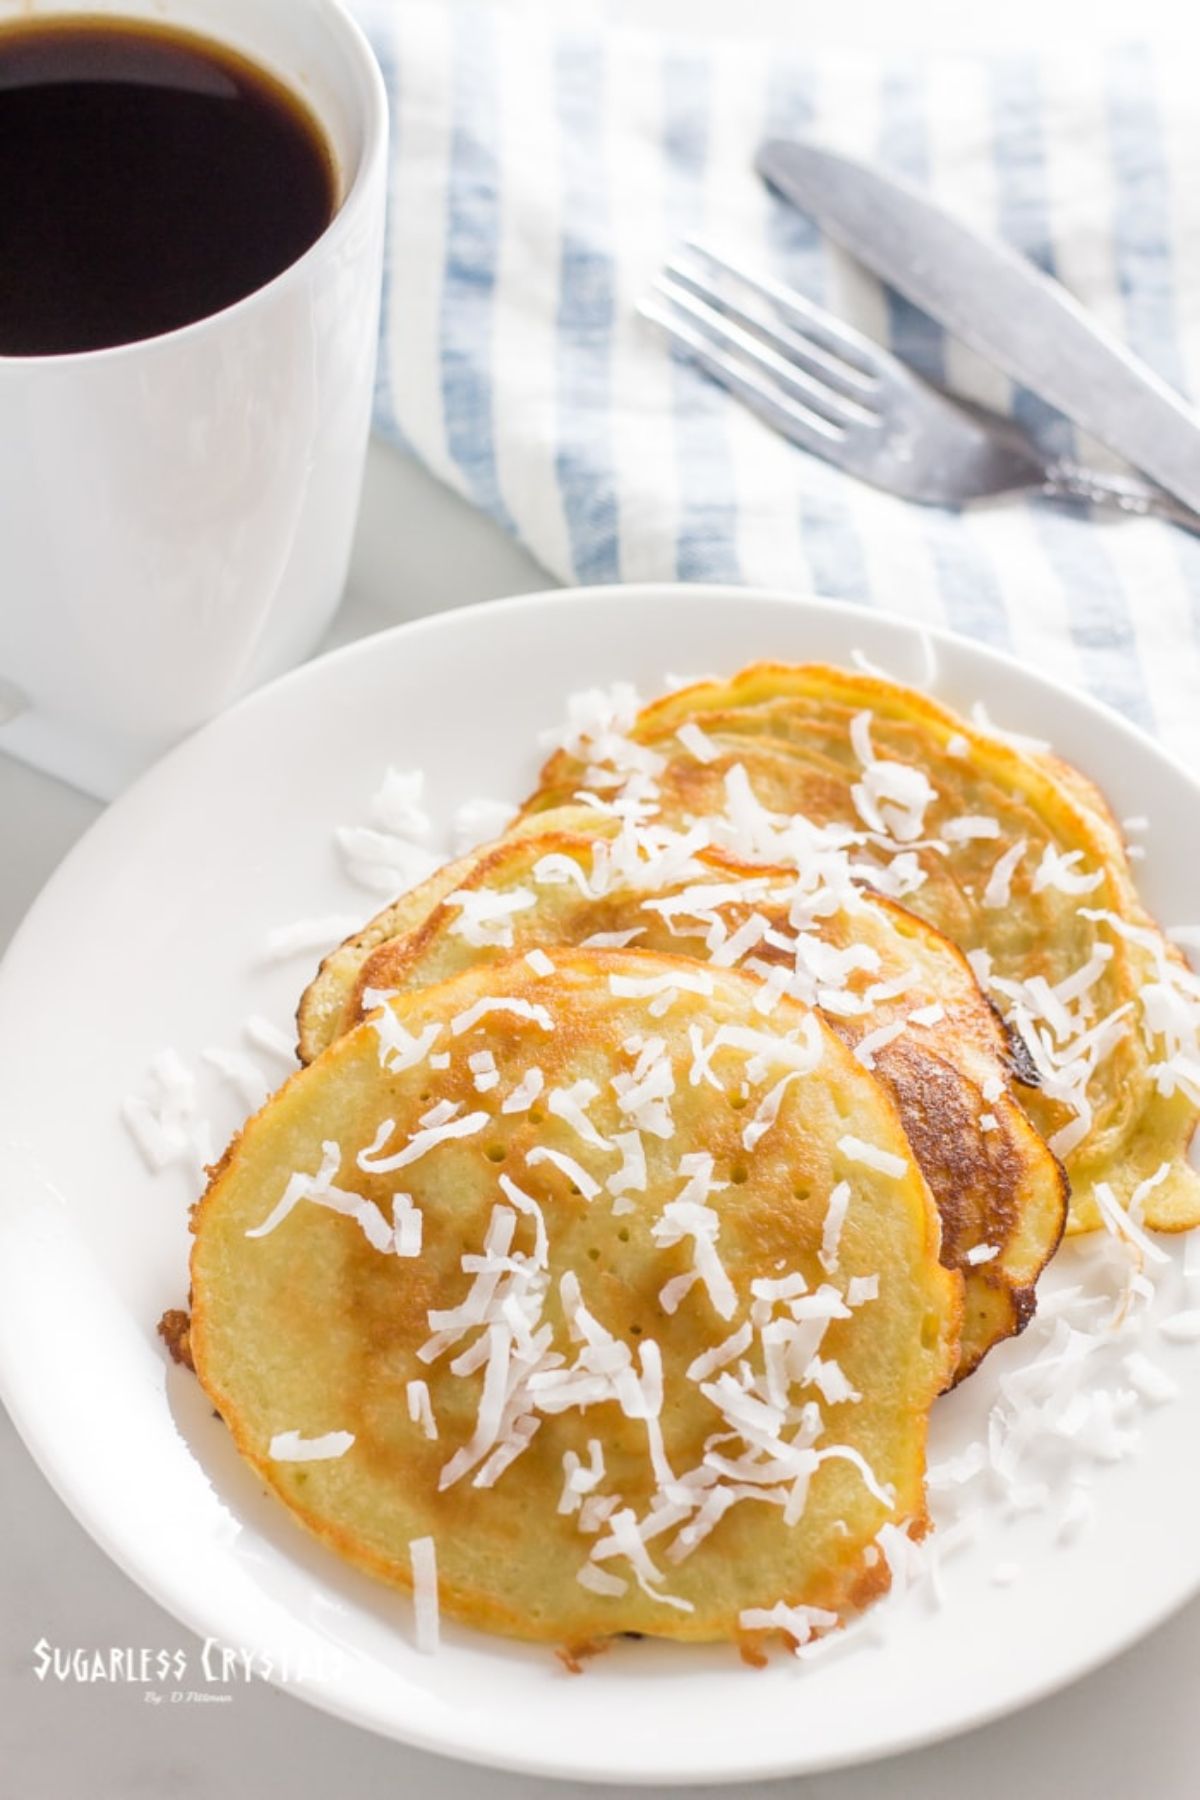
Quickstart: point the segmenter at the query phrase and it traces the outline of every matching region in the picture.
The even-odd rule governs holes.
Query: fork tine
[[[846,363],[844,356],[831,354],[809,335],[801,334],[796,326],[790,325],[781,331],[761,317],[747,310],[678,258],[673,258],[665,266],[666,275],[711,307],[761,339],[789,363],[797,364],[816,380],[844,397],[860,414],[864,422],[878,411],[871,401],[879,383]]]
[[[771,382],[808,411],[817,414],[843,431],[853,424],[877,423],[873,416],[766,344],[757,336],[746,330],[666,276],[659,276],[654,284],[656,291],[701,327],[701,333],[711,349],[714,345],[765,371]]]
[[[776,391],[714,345],[671,310],[651,299],[642,299],[636,308],[640,315],[664,329],[704,371],[789,440],[816,455],[837,462],[844,433],[836,424]]]
[[[745,284],[776,307],[797,330],[815,340],[832,355],[841,359],[857,374],[870,379],[879,369],[880,350],[870,338],[847,325],[800,293],[771,278],[746,268],[742,263],[714,250],[701,240],[688,239],[685,246],[715,267]]]

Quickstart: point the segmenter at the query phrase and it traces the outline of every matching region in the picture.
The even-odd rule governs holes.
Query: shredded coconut
[[[299,955],[309,955],[330,950],[359,928],[362,920],[352,915],[333,915],[317,918],[300,920],[271,930],[267,935],[264,946],[264,959],[269,962],[281,962]]]
[[[419,1425],[428,1439],[435,1440],[438,1436],[437,1426],[432,1411],[428,1386],[423,1380],[415,1379],[407,1382],[406,1393],[410,1421]]]
[[[880,1149],[852,1135],[845,1135],[838,1140],[838,1149],[847,1160],[861,1164],[881,1173],[897,1178],[905,1176],[910,1170],[910,1164],[905,1158]]]
[[[439,1648],[440,1624],[436,1551],[435,1541],[431,1536],[410,1541],[409,1551],[413,1588],[416,1649],[423,1654],[435,1654]]]
[[[823,1228],[822,1243],[818,1258],[826,1272],[831,1274],[837,1272],[841,1236],[851,1197],[851,1191],[848,1181],[838,1182],[831,1192]]]
[[[534,1104],[542,1093],[545,1083],[544,1074],[540,1068],[534,1067],[527,1071],[523,1078],[502,1103],[500,1111],[504,1114],[516,1114],[528,1111]]]
[[[712,741],[698,725],[692,722],[679,727],[676,735],[682,746],[700,763],[707,764],[715,760],[719,753]]]
[[[1011,902],[1011,888],[1014,874],[1027,853],[1027,841],[1019,840],[1001,855],[991,870],[982,898],[985,906],[992,909],[1006,908]]]
[[[316,1438],[304,1439],[298,1431],[292,1430],[272,1436],[268,1452],[272,1460],[279,1461],[299,1462],[337,1459],[346,1454],[355,1442],[354,1434],[344,1431],[332,1431]]]
[[[981,1244],[974,1247],[967,1252],[965,1260],[968,1265],[975,1267],[983,1265],[996,1259],[999,1254],[998,1246]]]
[[[541,1029],[548,1032],[554,1030],[554,1021],[543,1006],[516,998],[484,997],[451,1019],[451,1031],[454,1036],[460,1036],[491,1014],[499,1012],[534,1023]]]
[[[510,804],[484,798],[472,798],[457,807],[452,817],[451,836],[452,852],[457,858],[501,836],[515,819],[517,809]]]
[[[1200,1308],[1178,1312],[1160,1321],[1159,1328],[1162,1336],[1172,1342],[1187,1343],[1200,1342]]]
[[[531,1168],[548,1162],[559,1170],[587,1201],[593,1200],[600,1191],[600,1186],[575,1159],[566,1154],[545,1146],[536,1146],[527,1153],[526,1160]]]

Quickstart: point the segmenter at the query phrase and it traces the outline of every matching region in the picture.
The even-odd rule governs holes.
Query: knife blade
[[[907,184],[821,145],[799,139],[767,141],[756,158],[759,173],[860,261],[961,340],[1193,508],[1200,510],[1200,414],[1115,337],[1099,325],[1065,288],[1008,245],[979,234]]]

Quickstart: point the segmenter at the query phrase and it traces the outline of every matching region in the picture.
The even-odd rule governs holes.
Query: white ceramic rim
[[[540,591],[423,617],[366,640],[357,640],[296,669],[249,696],[171,751],[93,825],[45,886],[43,897],[72,882],[74,862],[109,828],[110,819],[132,798],[142,805],[171,782],[175,764],[221,730],[227,717],[269,707],[277,690],[325,680],[327,670],[362,655],[369,644],[460,633],[484,615],[493,620],[544,606],[565,607],[581,601],[628,605],[684,603],[695,597],[710,603],[767,605],[860,623],[860,632],[878,618],[919,642],[961,650],[1042,690],[1049,702],[1065,700],[1158,763],[1193,796],[1200,820],[1200,784],[1149,736],[1095,699],[1047,678],[1012,656],[952,632],[926,627],[894,614],[875,614],[850,604],[791,593],[716,585],[661,583]],[[478,1766],[544,1778],[582,1780],[628,1787],[724,1784],[810,1775],[875,1762],[958,1736],[1052,1696],[1117,1657],[1180,1610],[1200,1589],[1200,1562],[1195,1573],[1164,1601],[1129,1610],[1110,1638],[1096,1642],[1088,1653],[1067,1660],[1061,1672],[965,1708],[952,1722],[918,1723],[868,1747],[806,1759],[748,1760],[732,1751],[728,1760],[673,1771],[659,1767],[642,1772],[618,1763],[559,1764],[477,1742],[452,1741],[412,1720],[383,1720],[311,1683],[299,1688],[279,1682],[280,1689],[345,1721],[419,1749]],[[223,1621],[209,1616],[184,1577],[139,1568],[128,1545],[113,1535],[108,1519],[92,1517],[86,1482],[68,1464],[38,1418],[36,1370],[0,1365],[0,1397],[31,1455],[55,1491],[104,1552],[148,1595],[198,1635],[229,1642]],[[23,923],[0,966],[0,1004],[6,965],[19,951],[28,926]]]
[[[301,256],[261,286],[230,305],[170,331],[99,349],[14,357],[0,354],[0,369],[70,368],[81,365],[89,366],[176,345],[238,317],[293,286],[303,283],[313,260],[329,253],[350,229],[381,174],[388,141],[389,104],[380,66],[360,25],[339,0],[308,0],[325,18],[332,33],[341,35],[359,84],[364,141],[355,174],[328,226]],[[304,101],[327,133],[329,128],[316,103],[306,97]],[[87,15],[88,0],[77,0],[69,16]],[[287,16],[291,0],[275,0],[282,15]],[[219,33],[199,33],[217,44],[225,41]]]

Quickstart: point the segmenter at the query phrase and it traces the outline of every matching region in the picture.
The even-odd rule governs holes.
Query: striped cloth
[[[1053,450],[1115,466],[1047,407],[1010,384],[829,245],[807,219],[767,192],[751,168],[761,138],[804,130],[920,182],[970,221],[1006,237],[1059,278],[1169,381],[1200,395],[1200,113],[1187,60],[1079,48],[1066,63],[1019,55],[896,60],[805,54],[803,43],[715,43],[539,25],[479,5],[357,0],[394,98],[390,237],[377,426],[496,520],[562,581],[717,580],[820,593],[946,625],[1089,689],[1189,758],[1200,752],[1200,539],[1165,525],[1038,501],[1010,501],[960,513],[894,501],[786,444],[678,356],[633,308],[668,249],[692,231],[794,284],[958,391],[1013,414]]]

